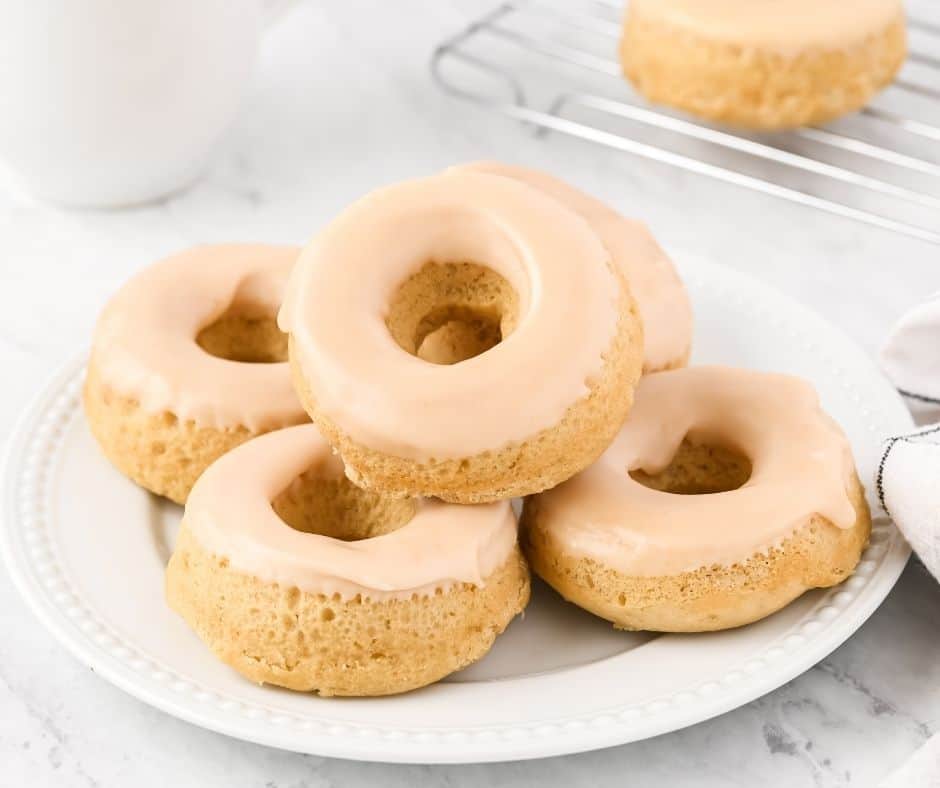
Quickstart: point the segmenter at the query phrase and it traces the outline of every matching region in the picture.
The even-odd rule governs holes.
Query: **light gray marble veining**
[[[897,314],[925,292],[940,288],[940,249],[666,168],[563,139],[539,140],[507,121],[446,100],[433,89],[425,69],[431,46],[481,11],[475,2],[377,4],[329,0],[305,3],[284,17],[268,38],[243,113],[218,150],[207,176],[192,190],[153,206],[114,212],[67,212],[0,192],[0,362],[7,371],[0,392],[0,439],[50,370],[85,342],[102,302],[132,270],[189,242],[223,240],[302,241],[347,202],[378,185],[475,158],[498,158],[552,169],[649,222],[664,243],[695,251],[760,278],[822,312],[872,352]],[[513,764],[431,767],[358,764],[288,753],[232,740],[181,722],[131,699],[70,657],[27,611],[5,577],[0,576],[0,784],[14,786],[210,786],[241,787],[556,785],[836,786],[872,784],[906,757],[940,725],[940,590],[918,563],[912,563],[887,601],[861,630],[824,662],[772,694],[716,719],[644,742],[584,755]]]

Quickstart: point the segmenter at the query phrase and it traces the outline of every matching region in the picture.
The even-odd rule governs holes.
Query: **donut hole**
[[[209,354],[227,360],[245,363],[280,363],[287,361],[287,336],[278,329],[275,314],[263,314],[258,310],[240,306],[233,306],[214,322],[200,331],[196,339],[197,344]]]
[[[412,499],[382,496],[357,487],[340,473],[324,475],[320,469],[312,469],[300,476],[271,502],[277,515],[290,527],[301,532],[317,534],[349,542],[376,537],[397,530],[413,518],[417,506]]]
[[[279,363],[288,361],[287,335],[279,330],[276,320],[276,311],[267,305],[235,302],[221,316],[200,331],[196,338],[197,344],[206,352],[213,356],[231,361],[246,363]]]
[[[399,346],[407,352],[430,363],[446,365],[459,363],[484,353],[498,344],[511,334],[518,320],[518,294],[506,279],[492,269],[473,263],[448,263],[428,262],[400,286],[391,301],[386,319],[388,330]]]
[[[648,488],[672,494],[691,495],[711,494],[732,491],[744,485],[751,476],[752,464],[744,454],[726,446],[696,443],[685,438],[667,467],[653,475],[641,470],[629,471],[631,478]]]

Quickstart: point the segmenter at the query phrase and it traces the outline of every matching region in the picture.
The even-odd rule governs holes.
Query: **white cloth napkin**
[[[892,436],[885,442],[875,481],[876,490],[882,504],[930,572],[940,580],[940,292],[903,316],[890,334],[881,354],[882,367],[908,403],[920,427],[910,433]],[[882,782],[881,788],[940,788],[940,733],[929,740],[899,769]]]
[[[940,421],[940,293],[936,293],[923,303],[913,308],[900,319],[891,332],[882,350],[881,359],[884,370],[906,400],[918,421]]]

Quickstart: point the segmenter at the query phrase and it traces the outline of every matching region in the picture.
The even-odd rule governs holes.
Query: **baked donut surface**
[[[533,570],[570,601],[614,623],[617,628],[680,632],[714,630],[746,624],[776,611],[810,588],[834,585],[850,576],[870,535],[870,515],[847,441],[838,426],[821,410],[812,385],[791,376],[720,367],[693,367],[646,376],[638,388],[635,406],[618,437],[596,464],[558,487],[525,501],[522,543]]]
[[[292,275],[278,323],[290,336],[290,356],[296,387],[311,418],[344,459],[349,477],[361,486],[390,494],[432,496],[458,503],[477,503],[531,493],[552,486],[590,464],[607,446],[627,414],[642,365],[642,326],[628,288],[609,253],[583,218],[533,187],[502,176],[470,172],[445,174],[406,182],[372,192],[337,218],[305,249]]]
[[[431,683],[483,656],[514,616],[526,606],[529,593],[528,570],[516,543],[516,521],[508,501],[463,507],[436,501],[384,497],[356,487],[344,476],[342,464],[312,425],[301,425],[256,438],[219,459],[200,477],[187,503],[177,545],[166,570],[166,592],[169,605],[183,617],[217,657],[251,680],[324,695],[381,695],[402,692]]]
[[[195,247],[147,267],[127,282],[106,306],[96,326],[84,390],[84,406],[91,430],[107,458],[124,474],[151,491],[183,504],[194,481],[214,459],[247,439],[270,430],[308,421],[292,387],[286,356],[286,337],[277,329],[275,315],[298,248],[245,244]]]
[[[538,170],[495,162],[483,161],[452,167],[447,172],[483,172],[517,179],[546,193],[583,217],[602,241],[626,280],[636,303],[643,326],[644,348],[644,373],[682,367],[687,363],[691,348],[693,323],[691,306],[687,292],[672,263],[643,222],[626,218],[604,203],[561,180]]]
[[[638,90],[653,102],[671,105],[702,117],[744,127],[767,130],[819,123],[856,110],[892,80],[906,57],[906,30],[901,0],[858,0],[849,5],[838,0],[770,0],[762,3],[745,0],[630,0],[620,51],[624,72]]]

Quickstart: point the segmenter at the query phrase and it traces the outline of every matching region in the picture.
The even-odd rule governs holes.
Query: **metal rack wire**
[[[538,134],[561,133],[935,243],[940,245],[940,55],[940,23],[910,17],[910,56],[899,78],[867,107],[849,117],[823,127],[808,127],[772,134],[751,134],[719,127],[645,103],[623,80],[615,51],[620,32],[618,0],[568,0],[563,6],[547,0],[510,0],[436,47],[430,65],[434,80],[445,92],[528,124]]]

